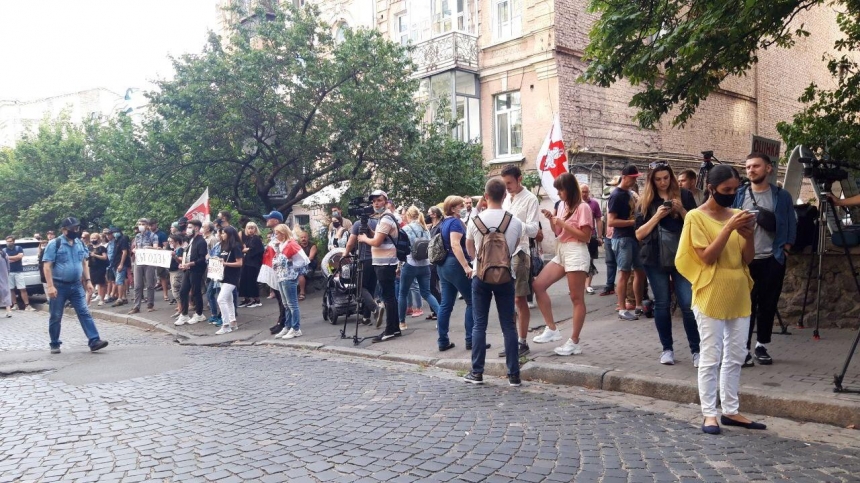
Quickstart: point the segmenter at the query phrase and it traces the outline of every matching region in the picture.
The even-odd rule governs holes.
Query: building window
[[[303,228],[308,228],[310,225],[310,216],[308,215],[300,215],[296,214],[295,217],[295,223]]]
[[[410,39],[409,30],[409,20],[407,14],[404,13],[396,17],[395,28],[395,39],[403,46],[407,45]]]
[[[345,32],[349,27],[346,22],[341,22],[338,26],[335,33],[335,42],[339,44],[345,40]]]
[[[522,27],[522,5],[521,0],[493,0],[493,8],[494,38],[499,39],[505,39],[517,37],[521,35]]]
[[[423,78],[420,83],[417,95],[418,101],[427,102],[427,109],[424,120],[425,123],[432,123],[440,116],[444,116],[448,119],[456,120],[456,125],[451,132],[452,136],[462,141],[473,142],[480,142],[481,137],[480,128],[480,104],[477,74],[469,72],[454,70]],[[444,106],[445,110],[440,110]]]
[[[495,139],[495,157],[502,157],[516,155],[522,153],[522,126],[520,96],[520,92],[509,92],[511,93],[500,94],[494,97]]]

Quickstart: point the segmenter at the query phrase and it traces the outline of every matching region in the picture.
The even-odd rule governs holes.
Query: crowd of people
[[[752,152],[744,162],[748,185],[741,185],[739,172],[728,165],[717,165],[708,172],[704,190],[696,189],[697,173],[688,169],[677,175],[667,162],[652,162],[643,184],[637,166],[627,164],[613,181],[605,212],[571,173],[560,174],[553,183],[560,199],[553,209],[540,210],[538,198],[524,186],[520,169],[512,164],[487,181],[482,197],[452,196],[423,212],[413,205],[397,211],[386,192],[377,189],[367,197],[373,211],[365,223],[347,220],[339,208],[332,209],[328,237],[329,248],[341,248],[362,266],[361,322],[385,327],[372,341],[377,344],[402,336],[409,317],[423,316],[422,303],[429,305],[428,320],[436,320],[438,350],[444,353],[457,345],[448,337],[454,306],[462,299],[465,348],[472,351],[472,367],[464,380],[482,384],[487,349],[486,332],[493,298],[505,343],[499,355],[506,360],[510,385],[520,386],[519,358],[529,353],[530,300],[533,296],[544,322],[544,330],[530,340],[536,344],[558,343],[553,352],[562,356],[581,354],[587,295],[596,292],[591,285],[599,246],[604,246],[607,282],[599,296],[616,295],[618,318],[627,321],[638,320],[651,306],[661,349],[659,364],[675,364],[671,311],[673,296],[680,312],[693,366],[697,368],[704,433],[720,433],[719,424],[765,429],[739,414],[737,394],[741,367],[773,364],[768,348],[787,258],[795,238],[796,222],[791,195],[767,180],[775,168],[767,155]],[[306,232],[291,230],[277,210],[266,215],[267,240],[255,223],[245,220],[232,227],[230,212],[221,211],[213,223],[180,219],[164,234],[155,220],[139,219],[133,238],[115,226],[98,233],[79,233],[76,219],[65,219],[60,243],[50,244],[51,235],[40,250],[51,307],[51,347],[59,352],[59,305],[69,301],[76,310],[94,351],[102,344],[94,325],[80,316],[87,301],[117,307],[128,303],[128,287],[134,287],[130,314],[155,308],[156,288],[161,288],[165,303],[176,305],[176,325],[209,322],[219,327],[216,335],[238,330],[237,309],[261,307],[260,285],[268,286],[279,307],[279,320],[270,330],[275,337],[290,339],[302,336],[300,303],[305,297],[306,277],[318,267],[317,250]],[[569,337],[563,337],[554,320],[548,288],[565,278],[570,295],[572,325]],[[172,263],[168,269],[134,263],[135,252],[144,249],[170,249]],[[556,240],[555,256],[544,264],[539,252],[544,228],[552,231]],[[2,258],[9,267],[21,259],[15,245],[8,242]],[[80,290],[63,287],[77,276]],[[211,271],[212,259],[218,259],[223,272]],[[4,296],[19,285],[13,275]],[[723,416],[717,421],[717,385]],[[69,260],[82,265],[73,271],[65,266]],[[204,295],[211,316],[204,316]]]

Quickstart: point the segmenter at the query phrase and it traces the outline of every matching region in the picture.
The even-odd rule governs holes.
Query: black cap
[[[68,217],[62,221],[61,226],[63,229],[76,227],[80,226],[80,223],[77,218],[73,217]]]
[[[621,171],[621,175],[623,176],[627,176],[638,177],[640,174],[636,166],[632,164],[627,164]]]

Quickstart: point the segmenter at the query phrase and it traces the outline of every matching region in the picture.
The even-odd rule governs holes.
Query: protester
[[[238,329],[234,301],[234,290],[239,282],[243,263],[243,251],[242,244],[237,231],[234,227],[228,226],[221,231],[220,257],[223,261],[224,269],[223,278],[221,282],[221,289],[218,296],[218,302],[222,319],[222,325],[215,335],[226,334]]]
[[[437,206],[431,206],[428,210],[427,216],[430,221],[430,225],[428,229],[431,238],[438,234],[440,224],[443,218],[442,210]],[[430,281],[430,288],[431,294],[435,297],[437,301],[441,301],[441,294],[439,284],[439,278],[436,264],[429,264],[431,276]],[[431,314],[425,320],[437,320],[438,316],[438,312],[431,309]]]
[[[151,312],[155,310],[154,305],[154,296],[156,280],[156,266],[144,265],[135,262],[134,273],[135,286],[134,289],[134,299],[133,308],[127,313],[132,314],[139,313],[144,293],[144,288],[146,291],[147,311]],[[160,247],[157,235],[150,230],[149,220],[141,217],[138,221],[137,228],[138,232],[135,236],[132,245],[132,253],[136,253],[139,250],[156,248]]]
[[[748,335],[751,306],[750,292],[754,286],[748,267],[755,255],[754,234],[754,214],[730,208],[738,191],[739,175],[735,169],[727,165],[717,165],[710,170],[706,186],[711,195],[698,209],[690,211],[685,218],[677,255],[675,260],[678,272],[692,283],[693,307],[701,339],[698,378],[699,395],[704,419],[701,430],[708,434],[720,434],[716,407],[718,387],[722,412],[721,423],[725,425],[742,426],[751,429],[765,429],[766,425],[750,421],[739,413],[738,391],[741,368],[746,352],[744,343]]]
[[[168,245],[171,250],[171,264],[169,269],[170,279],[171,305],[177,304],[177,301],[181,299],[180,294],[182,285],[186,272],[178,268],[182,261],[185,248],[183,247],[184,241],[182,236],[177,234],[171,234],[168,240]],[[180,301],[173,316],[178,318],[182,313],[182,305]]]
[[[291,230],[285,224],[279,224],[274,228],[275,238],[274,247],[276,254],[272,264],[280,284],[280,292],[283,298],[286,311],[284,328],[274,337],[285,339],[290,339],[302,336],[300,325],[301,317],[298,296],[298,278],[302,268],[307,264],[308,260],[301,247],[296,241]]]
[[[280,212],[273,210],[269,214],[264,216],[266,223],[266,227],[271,230],[268,242],[264,252],[262,265],[257,281],[268,285],[273,296],[277,300],[279,311],[279,316],[274,326],[269,329],[271,334],[277,334],[286,328],[286,314],[283,296],[280,292],[280,284],[272,264],[277,253],[276,246],[279,243],[274,230],[279,224],[283,224],[284,217]]]
[[[129,270],[131,266],[130,239],[123,234],[121,228],[115,227],[110,227],[115,242],[113,258],[110,260],[115,273],[115,284],[117,288],[116,300],[113,302],[112,307],[117,307],[128,303],[126,298],[128,286],[127,281]]]
[[[220,288],[220,283],[214,280],[206,278],[204,282],[205,288],[205,295],[211,314],[207,322],[220,327],[222,323],[220,315],[220,311],[217,301],[218,292]],[[218,257],[220,253],[220,239],[215,227],[215,223],[203,223],[203,233],[207,246],[208,253],[207,258],[207,268],[209,260],[214,257]]]
[[[684,328],[689,345],[694,367],[698,367],[700,344],[700,338],[692,308],[692,289],[689,281],[678,273],[674,263],[675,253],[670,251],[670,242],[678,239],[688,212],[697,206],[691,192],[680,187],[669,164],[651,163],[646,183],[637,207],[636,218],[636,237],[642,244],[643,265],[654,296],[654,320],[662,348],[660,363],[670,365],[675,363],[672,330],[672,320],[670,311],[671,291],[674,291],[676,299],[681,310]]]
[[[539,225],[539,202],[536,196],[522,184],[522,174],[520,169],[512,164],[502,168],[501,177],[505,184],[508,193],[502,208],[512,213],[523,225],[520,243],[512,254],[512,268],[515,273],[515,301],[517,312],[518,352],[520,356],[526,355],[530,350],[527,339],[530,322],[530,311],[527,298],[532,292],[529,283],[531,268],[531,262],[529,246],[529,239],[537,236]],[[504,357],[506,352],[502,351],[499,356]]]
[[[613,232],[612,245],[618,269],[616,292],[618,297],[619,318],[623,320],[637,320],[642,308],[642,303],[645,273],[639,255],[640,247],[635,235],[635,200],[630,191],[636,183],[639,175],[638,169],[633,165],[626,165],[621,172],[621,179],[617,188],[613,190],[608,203],[608,225],[614,228]],[[633,285],[635,300],[635,313],[626,308],[628,281],[632,273],[634,278]]]
[[[437,326],[438,336],[437,344],[440,351],[446,351],[455,347],[454,343],[450,342],[448,334],[450,318],[458,292],[462,295],[466,305],[464,317],[466,349],[471,351],[473,342],[472,338],[474,322],[473,316],[472,293],[470,280],[473,270],[469,256],[466,250],[466,228],[461,220],[459,214],[464,205],[464,199],[458,196],[447,196],[443,206],[443,212],[445,216],[438,229],[446,251],[446,259],[437,266],[440,281],[442,298],[438,314]]]
[[[164,267],[156,267],[156,273],[157,281],[163,293],[163,298],[165,302],[170,302],[169,285],[170,276],[169,269]],[[158,240],[158,248],[163,249],[167,248],[168,235],[164,231],[159,229],[158,222],[154,219],[149,219],[150,231],[156,235]]]
[[[420,254],[416,250],[407,256],[406,262],[401,267],[399,302],[399,318],[401,330],[407,330],[405,319],[408,300],[413,282],[417,282],[421,296],[429,305],[433,313],[439,313],[439,303],[430,290],[430,262],[427,256],[426,250]],[[424,240],[424,245],[429,244],[430,234],[418,208],[410,205],[406,212],[405,219],[409,222],[403,229],[410,241],[410,246],[415,247],[418,240]]]
[[[507,182],[495,176],[485,183],[485,196],[489,207],[474,218],[467,228],[467,251],[475,266],[467,274],[471,281],[474,322],[472,333],[472,358],[471,371],[463,377],[466,382],[482,385],[487,346],[486,337],[490,305],[494,297],[503,335],[509,386],[521,386],[517,334],[515,326],[515,274],[512,268],[512,256],[521,244],[524,226],[513,214],[503,209]]]
[[[263,260],[264,246],[258,227],[255,222],[249,222],[245,225],[243,241],[243,261],[239,285],[239,295],[244,300],[239,304],[239,308],[244,307],[253,308],[262,306],[259,296],[259,288],[257,280]]]
[[[350,220],[343,217],[342,212],[339,207],[333,207],[331,211],[331,222],[328,228],[328,250],[338,247],[342,248],[345,247],[353,224]]]
[[[107,249],[101,242],[101,237],[98,233],[94,233],[90,236],[89,259],[89,266],[93,284],[97,290],[97,297],[95,300],[98,306],[104,305],[104,299],[106,295],[106,285],[107,281],[106,276],[108,265]]]
[[[542,210],[557,238],[556,256],[545,266],[535,280],[534,287],[538,305],[546,325],[543,333],[531,339],[536,343],[547,343],[561,340],[562,336],[554,321],[551,300],[547,291],[549,287],[563,278],[567,279],[570,296],[573,308],[572,335],[562,346],[555,348],[554,353],[565,356],[581,354],[580,335],[584,324],[586,309],[584,298],[586,279],[591,263],[591,259],[587,244],[594,230],[594,218],[592,210],[588,203],[583,201],[579,183],[571,173],[563,173],[555,179],[553,185],[562,201],[555,214],[547,210]]]
[[[753,355],[760,365],[770,365],[774,362],[766,347],[771,341],[775,315],[785,276],[787,256],[796,239],[797,220],[791,194],[767,181],[774,169],[772,161],[768,155],[756,152],[749,154],[745,163],[746,173],[751,183],[746,188],[738,190],[733,207],[748,210],[759,210],[754,231],[755,259],[749,264],[749,270],[754,283],[751,293],[751,312],[749,326],[749,333],[746,346],[748,351],[752,349],[751,345],[753,330],[758,335],[753,354],[747,353],[743,367],[754,366]]]
[[[310,242],[309,234],[303,231],[299,233],[298,242],[301,247],[310,261],[310,262],[303,270],[298,279],[299,294],[298,296],[300,301],[305,299],[307,281],[307,277],[315,271],[318,267],[318,253],[316,245]]]
[[[9,262],[9,272],[8,281],[12,303],[12,310],[18,310],[16,291],[19,293],[24,305],[24,310],[32,312],[36,310],[30,303],[27,290],[23,267],[24,249],[20,246],[15,244],[15,238],[12,236],[7,236],[4,250]]]
[[[697,175],[695,171],[691,169],[686,169],[679,174],[677,179],[680,187],[690,192],[694,199],[696,206],[700,206],[704,201],[705,193],[696,187],[697,181]]]
[[[580,184],[580,191],[582,198],[582,202],[587,204],[591,210],[593,219],[591,236],[587,244],[591,261],[587,274],[585,285],[586,293],[594,295],[595,291],[592,286],[593,276],[598,272],[593,262],[599,257],[599,246],[603,246],[602,221],[602,216],[601,209],[597,201],[590,196],[590,188],[588,184]]]
[[[370,245],[373,267],[376,272],[377,281],[381,288],[386,320],[386,328],[382,333],[372,339],[374,343],[386,341],[401,335],[399,327],[397,298],[395,292],[395,281],[398,262],[395,244],[398,237],[398,223],[393,213],[385,208],[388,198],[387,193],[381,190],[376,190],[371,193],[370,198],[376,215],[378,215],[378,220],[375,231],[369,236],[364,234],[358,235],[358,241]]]
[[[12,317],[12,304],[11,291],[9,285],[9,265],[8,256],[4,250],[0,250],[0,303],[5,309],[5,317],[7,318]]]
[[[207,320],[203,314],[202,283],[207,271],[207,259],[208,250],[206,242],[201,233],[203,224],[197,219],[193,219],[188,222],[186,235],[189,239],[188,245],[183,254],[182,262],[178,268],[186,273],[180,291],[181,314],[174,325],[193,324]],[[189,301],[193,298],[196,314],[192,317],[188,317]],[[219,295],[219,306],[221,298]]]
[[[606,268],[606,283],[603,290],[599,294],[599,296],[606,296],[615,295],[615,281],[617,273],[617,265],[614,251],[612,248],[612,238],[614,234],[614,228],[610,226],[606,220],[608,216],[608,211],[604,217],[605,229],[603,238],[604,256],[604,260]],[[607,187],[616,187],[620,181],[620,176],[615,176],[614,178],[606,182]],[[604,191],[603,199],[607,199],[612,195]]]
[[[49,330],[51,354],[61,354],[61,324],[65,305],[67,301],[71,303],[87,339],[90,350],[94,352],[107,346],[108,342],[101,339],[87,305],[85,290],[92,292],[91,279],[87,263],[88,253],[80,238],[80,223],[75,217],[68,217],[61,222],[63,235],[50,242],[43,257],[49,303]]]
[[[460,209],[459,214],[461,220],[466,227],[472,217],[473,209],[473,201],[471,197],[467,195],[462,197],[464,203],[464,207]]]

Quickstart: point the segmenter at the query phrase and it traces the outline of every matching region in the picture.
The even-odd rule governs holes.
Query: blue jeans
[[[472,373],[483,374],[486,355],[486,334],[491,300],[495,298],[496,306],[503,335],[508,375],[519,375],[519,361],[518,338],[515,325],[515,282],[500,285],[486,284],[476,277],[472,278],[472,298],[474,306],[474,325],[472,329]]]
[[[604,238],[604,242],[603,246],[605,251],[605,263],[607,271],[607,276],[606,287],[613,287],[614,289],[617,269],[615,254],[612,248],[612,243],[610,238]]]
[[[472,344],[473,318],[472,293],[470,281],[456,257],[450,254],[443,264],[437,268],[440,280],[442,299],[439,308],[437,323],[438,329],[438,338],[437,343],[440,348],[447,348],[450,342],[448,335],[450,317],[459,292],[463,297],[466,304],[465,319],[465,336],[467,345]]]
[[[285,322],[284,327],[289,327],[296,331],[300,330],[300,313],[298,297],[298,279],[294,280],[285,280],[279,282],[281,295],[283,298],[283,303],[285,310]]]
[[[100,338],[87,304],[85,291],[79,281],[70,283],[54,280],[54,286],[57,291],[57,298],[49,299],[49,325],[50,347],[59,348],[62,343],[60,340],[61,324],[64,308],[67,301],[71,303],[77,315],[82,328],[88,340],[88,344],[91,348]]]
[[[219,289],[214,287],[215,281],[209,280],[208,282],[206,296],[212,316],[219,316],[220,314],[217,299]]]
[[[645,271],[654,296],[654,317],[655,323],[663,350],[673,350],[672,323],[670,309],[670,276],[674,284],[674,292],[682,313],[683,324],[690,348],[693,354],[700,352],[700,337],[696,320],[691,308],[692,292],[691,284],[674,269],[667,271],[657,266],[645,265]]]
[[[435,297],[430,293],[430,266],[412,266],[407,263],[402,266],[401,271],[399,298],[399,319],[402,324],[405,320],[405,318],[409,297],[411,297],[411,289],[413,282],[417,282],[421,296],[427,301],[431,309],[437,314],[439,310],[439,304]]]

